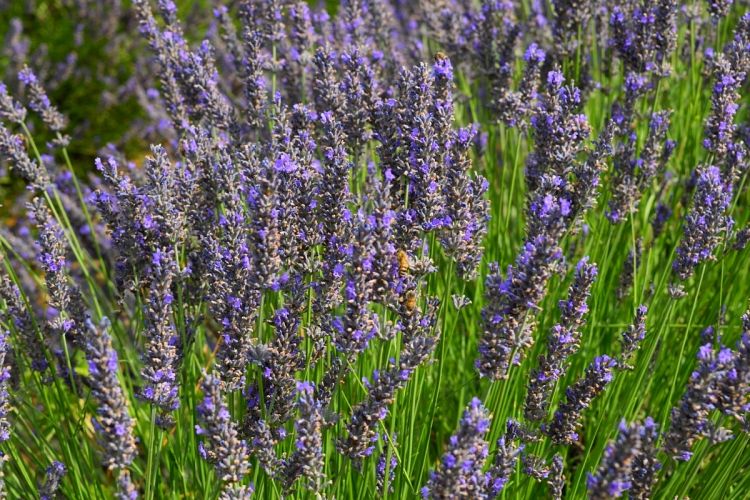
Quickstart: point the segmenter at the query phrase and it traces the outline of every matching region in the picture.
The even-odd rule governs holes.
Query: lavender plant
[[[54,498],[310,498],[426,497],[431,498],[670,498],[740,496],[747,490],[750,320],[738,321],[750,295],[747,277],[746,92],[750,20],[741,1],[681,7],[675,0],[587,2],[345,0],[335,6],[284,0],[203,3],[140,0],[103,9],[95,1],[10,3],[0,74],[0,328],[0,448],[3,496]]]

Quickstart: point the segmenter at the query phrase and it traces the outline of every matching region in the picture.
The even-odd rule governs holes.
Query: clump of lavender
[[[371,134],[370,127],[370,119],[372,115],[377,84],[373,68],[369,60],[356,47],[345,51],[340,57],[343,70],[343,76],[339,87],[344,99],[343,107],[340,118],[347,136],[347,141],[350,151],[358,154],[363,145],[369,140]]]
[[[574,280],[570,287],[567,299],[560,301],[558,305],[561,311],[561,319],[552,329],[549,336],[546,354],[540,356],[538,366],[531,371],[530,378],[524,410],[525,417],[531,421],[540,421],[546,417],[551,391],[564,372],[564,366],[568,358],[577,351],[580,344],[581,329],[584,324],[584,318],[588,310],[587,301],[590,295],[591,287],[598,273],[597,265],[589,263],[588,258],[584,258],[577,264]]]
[[[199,452],[203,458],[213,463],[218,477],[223,483],[223,489],[222,493],[225,497],[241,499],[251,497],[252,487],[242,483],[249,470],[249,458],[247,444],[240,439],[236,425],[233,421],[222,396],[220,379],[210,374],[204,374],[201,386],[204,394],[203,399],[197,408],[199,423],[196,427],[196,433],[203,439],[199,444]]]
[[[559,130],[560,155],[543,144],[527,166],[531,192],[527,213],[527,238],[513,265],[508,267],[507,276],[503,279],[496,264],[491,264],[485,287],[486,305],[482,312],[484,329],[479,345],[478,371],[483,376],[495,379],[506,377],[511,366],[520,362],[533,341],[532,336],[540,303],[546,294],[547,283],[551,276],[561,268],[562,250],[559,245],[565,234],[588,208],[594,205],[599,178],[610,150],[612,128],[608,125],[599,138],[595,148],[584,162],[576,161],[583,148],[583,141],[588,135],[588,126],[583,115],[575,115],[579,118],[571,131]],[[546,110],[543,106],[535,117],[536,123],[554,124],[563,117],[568,117],[576,107],[578,89],[562,86],[564,79],[559,72],[553,71],[548,74],[548,93],[564,97],[561,102],[570,102],[571,106]],[[545,135],[558,136],[558,132],[544,125]],[[570,163],[561,163],[559,158],[567,158]]]
[[[592,14],[592,6],[589,2],[578,0],[553,0],[552,4],[554,8],[554,16],[552,19],[552,29],[556,50],[560,53],[560,57],[576,57],[576,53],[585,41],[581,38],[581,34],[587,32],[587,26]]]
[[[409,206],[402,219],[408,238],[404,247],[410,249],[418,248],[420,239],[417,235],[421,231],[429,231],[442,226],[445,222],[442,217],[444,201],[440,187],[441,174],[444,167],[439,161],[440,157],[439,152],[447,137],[438,137],[434,117],[434,96],[435,78],[433,73],[426,64],[422,64],[403,74],[404,104],[403,127],[410,132],[405,138],[406,154],[401,158],[402,164],[403,179],[395,179],[400,183],[407,183]]]
[[[570,202],[564,197],[556,197],[550,194],[536,198],[531,206],[530,237],[523,246],[514,265],[508,266],[507,277],[503,279],[496,264],[491,265],[486,285],[487,304],[482,312],[485,328],[484,334],[480,340],[477,367],[481,375],[494,379],[507,377],[510,366],[519,364],[525,352],[533,343],[532,335],[535,324],[535,315],[541,301],[545,297],[547,281],[560,265],[562,252],[558,245],[560,233],[564,226],[564,222],[571,212]]]
[[[314,492],[320,492],[325,484],[322,429],[324,425],[323,410],[319,402],[315,398],[313,385],[307,382],[300,382],[296,385],[299,398],[297,405],[301,414],[295,423],[296,436],[295,443],[295,450],[291,457],[284,463],[283,476],[284,485],[289,489],[298,478],[302,478],[305,482],[308,489]]]
[[[343,127],[332,112],[326,111],[320,114],[320,121],[323,128],[324,137],[321,143],[323,150],[323,170],[316,208],[321,225],[321,234],[324,251],[323,276],[320,295],[326,306],[337,304],[340,299],[339,294],[345,259],[343,252],[348,243],[351,230],[349,212],[346,202],[351,198],[347,180],[352,166],[347,157]]]
[[[176,8],[160,8],[161,14],[165,21],[164,29],[159,28],[149,5],[146,0],[137,0],[134,5],[142,33],[157,56],[160,74],[169,111],[176,129],[181,131],[187,129],[190,117],[196,121],[204,120],[207,125],[218,130],[227,130],[233,122],[232,109],[220,88],[212,46],[206,41],[194,50],[189,47],[181,27],[176,17]]]
[[[644,494],[644,481],[651,479],[648,471],[644,470],[644,462],[650,462],[655,460],[653,445],[655,434],[655,424],[649,416],[643,425],[637,424],[627,425],[624,420],[620,423],[618,436],[614,442],[608,444],[596,473],[589,473],[587,483],[590,497],[594,499],[620,498],[624,493],[631,493],[631,489],[635,489],[636,496]],[[654,468],[655,464],[649,464],[647,468]]]
[[[535,146],[533,151],[529,153],[526,163],[526,178],[531,192],[539,189],[542,175],[554,176],[563,178],[568,173],[582,151],[583,142],[589,137],[591,129],[586,116],[581,113],[582,100],[580,90],[572,85],[565,85],[565,78],[558,70],[552,70],[547,75],[545,91],[540,94],[537,108],[531,117],[531,130]]]
[[[594,398],[601,394],[613,378],[612,371],[616,366],[616,361],[608,356],[604,355],[598,357],[588,366],[583,377],[565,390],[565,401],[560,404],[552,419],[549,423],[542,426],[542,430],[557,444],[572,444],[579,440],[578,429],[581,424],[582,412],[590,406]]]
[[[542,67],[545,61],[546,54],[535,42],[528,46],[524,54],[525,67],[523,76],[517,91],[509,88],[505,91],[496,105],[498,109],[499,119],[509,126],[525,127],[525,120],[534,109],[538,95]]]
[[[40,500],[55,500],[58,496],[58,492],[62,479],[68,471],[62,462],[55,461],[46,469],[45,474],[44,482],[40,485],[38,493]]]
[[[708,0],[708,9],[714,23],[717,23],[727,16],[729,10],[734,2],[731,0]]]
[[[216,234],[207,237],[205,243],[206,258],[210,270],[207,281],[211,285],[206,295],[210,310],[221,326],[219,334],[222,342],[218,355],[218,361],[221,369],[218,375],[228,390],[237,390],[243,386],[248,359],[248,350],[261,299],[260,266],[254,260],[257,254],[251,252],[252,247],[247,240],[247,220],[243,211],[229,209],[214,230]],[[270,237],[272,231],[262,218],[256,218],[255,222],[266,229],[264,235]]]
[[[307,385],[301,389],[295,379],[295,372],[304,368],[305,362],[304,355],[300,350],[301,337],[299,333],[300,327],[300,318],[295,306],[290,309],[281,308],[276,311],[272,320],[274,326],[275,336],[269,344],[258,349],[251,348],[250,360],[259,365],[262,370],[263,382],[265,397],[265,414],[269,422],[285,422],[290,416],[295,406],[294,397],[301,390],[307,391]]]
[[[486,482],[486,477],[482,471],[488,452],[488,445],[485,438],[490,426],[489,413],[478,398],[473,398],[467,409],[465,410],[457,431],[449,440],[448,450],[444,453],[439,468],[431,473],[428,483],[422,490],[423,498],[445,499],[458,497],[471,498],[483,498],[485,494]]]
[[[623,62],[626,73],[633,74],[654,73],[657,77],[666,76],[670,69],[670,57],[676,46],[677,30],[677,2],[673,0],[661,0],[648,4],[622,4],[614,6],[610,11],[609,24],[611,35],[609,43],[617,52]]]
[[[685,280],[692,276],[696,267],[704,261],[712,259],[714,250],[722,240],[722,234],[730,230],[734,220],[725,213],[730,203],[733,189],[731,184],[723,177],[721,171],[716,166],[708,166],[699,170],[696,189],[692,206],[684,221],[683,236],[676,252],[676,256],[672,266],[674,273],[679,280]]]
[[[711,62],[714,82],[711,100],[712,106],[711,111],[706,121],[704,147],[708,152],[712,154],[716,165],[723,165],[736,146],[735,142],[736,127],[734,119],[739,107],[738,103],[740,99],[740,89],[747,74],[740,68],[734,68],[728,57],[723,53],[717,53]]]
[[[698,353],[698,365],[691,375],[687,388],[678,405],[671,410],[670,427],[664,438],[663,448],[667,454],[675,460],[686,461],[690,459],[692,455],[691,447],[701,437],[713,434],[714,430],[710,418],[711,413],[716,407],[719,402],[721,385],[734,366],[734,356],[731,350],[727,348],[722,348],[718,351],[708,342],[700,347]]]
[[[144,164],[142,182],[135,183],[137,172],[130,173],[120,172],[117,161],[111,157],[104,161],[97,159],[94,164],[102,177],[103,185],[92,197],[110,231],[115,254],[115,280],[121,294],[127,290],[136,291],[136,282],[142,285],[148,285],[154,258],[158,261],[160,252],[180,246],[186,238],[187,228],[186,218],[194,197],[192,191],[196,186],[192,178],[196,174],[188,171],[184,163],[176,164],[170,161],[165,148],[154,145]]]
[[[127,402],[118,378],[118,356],[112,345],[108,320],[104,319],[100,325],[96,326],[89,320],[87,324],[88,329],[83,347],[89,367],[89,381],[93,398],[99,405],[96,414],[92,419],[92,423],[99,435],[99,442],[104,451],[103,464],[109,470],[118,471],[118,483],[119,493],[125,498],[132,498],[130,493],[134,491],[128,468],[135,457],[137,452],[134,430],[134,422],[129,414]]]

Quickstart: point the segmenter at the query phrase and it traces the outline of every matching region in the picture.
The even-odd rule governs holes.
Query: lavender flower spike
[[[41,485],[38,492],[40,500],[54,500],[58,498],[57,493],[59,489],[61,481],[67,471],[65,466],[62,462],[55,461],[46,469],[44,482]]]
[[[52,105],[44,89],[36,76],[30,68],[24,67],[19,74],[19,79],[28,89],[30,97],[30,108],[40,115],[45,125],[55,132],[60,132],[66,127],[66,119],[59,111],[56,107]]]
[[[621,346],[621,355],[618,363],[621,368],[632,369],[628,363],[639,348],[646,335],[646,317],[649,309],[644,305],[640,305],[637,309],[633,323],[629,326],[627,330],[622,333]]]
[[[657,452],[656,443],[659,437],[658,426],[651,417],[647,417],[642,424],[638,427],[638,431],[640,438],[640,451],[635,457],[632,467],[632,484],[628,493],[630,498],[634,500],[645,500],[651,497],[651,491],[656,479],[657,472],[661,469],[662,465],[656,458]]]
[[[561,500],[563,497],[563,491],[565,483],[564,466],[563,459],[560,454],[555,454],[552,460],[550,470],[550,477],[548,477],[548,481],[550,494],[553,500]]]
[[[588,310],[587,301],[590,294],[591,287],[597,275],[598,270],[595,264],[590,264],[585,256],[576,267],[575,279],[570,288],[567,299],[560,301],[559,305],[562,315],[559,323],[553,327],[548,340],[547,353],[540,357],[538,367],[532,370],[525,404],[524,413],[527,419],[531,421],[540,421],[546,417],[550,394],[556,382],[562,375],[564,371],[564,365],[569,357],[577,351],[580,341],[580,330],[584,323],[584,317]]]
[[[602,393],[613,377],[612,371],[616,366],[616,361],[606,355],[602,355],[594,360],[586,370],[585,374],[573,385],[566,389],[565,402],[560,404],[551,422],[543,426],[542,430],[557,444],[574,444],[579,438],[577,431],[581,424],[582,412],[591,405],[593,399]]]
[[[134,488],[130,479],[128,468],[135,457],[137,452],[134,434],[134,423],[129,413],[126,399],[118,378],[118,356],[112,345],[112,339],[109,333],[109,322],[105,317],[99,326],[95,326],[89,319],[87,323],[88,330],[83,348],[86,354],[89,368],[89,380],[93,398],[99,405],[96,415],[91,421],[99,436],[99,442],[104,451],[103,464],[107,469],[119,471],[118,484],[120,498],[131,498]]]
[[[325,484],[322,430],[324,422],[323,409],[319,401],[315,399],[313,384],[306,382],[298,382],[297,387],[297,392],[299,396],[298,406],[300,413],[300,418],[294,423],[297,434],[295,444],[296,449],[289,460],[285,463],[283,480],[286,488],[290,489],[294,482],[301,477],[306,481],[307,488],[314,492],[320,492]]]
[[[12,134],[4,125],[0,124],[0,158],[8,162],[12,171],[30,185],[34,190],[45,190],[50,183],[49,176],[44,166],[31,159],[24,147],[24,141],[23,136]]]
[[[11,410],[10,399],[8,388],[10,380],[10,346],[8,342],[9,336],[9,332],[5,331],[0,331],[0,444],[4,443],[10,439],[10,423],[8,419]],[[4,453],[0,452],[0,497],[4,498],[5,494],[5,484],[3,478],[4,475],[2,469],[7,457]]]
[[[18,102],[9,94],[6,85],[0,81],[0,119],[7,120],[12,123],[21,125],[25,121],[27,112],[26,108]]]
[[[147,383],[140,396],[158,408],[162,414],[159,418],[160,425],[170,427],[172,420],[168,414],[179,407],[177,376],[179,365],[179,338],[172,320],[172,303],[174,299],[171,290],[176,265],[170,252],[158,251],[159,258],[152,258],[152,267],[153,279],[144,312],[146,327],[146,351],[144,357],[144,366],[142,374]]]
[[[76,345],[80,345],[84,336],[85,325],[88,315],[84,301],[79,288],[69,280],[67,254],[68,249],[63,230],[54,219],[43,200],[39,198],[35,198],[29,207],[39,230],[39,252],[37,259],[45,273],[45,281],[49,298],[49,305],[55,308],[59,313],[56,318],[49,320],[49,326],[59,335],[61,340],[68,339]]]
[[[439,469],[431,473],[428,483],[422,490],[422,497],[439,500],[443,499],[464,498],[481,499],[486,498],[486,478],[482,471],[488,452],[488,444],[485,438],[490,426],[489,413],[478,398],[473,398],[469,406],[465,411],[459,425],[458,431],[450,438],[448,449],[443,455]]]
[[[684,234],[677,251],[677,255],[673,263],[674,274],[681,280],[685,280],[693,274],[696,267],[701,263],[712,258],[712,253],[721,240],[721,232],[728,232],[733,223],[731,217],[726,214],[732,195],[732,185],[723,179],[720,169],[714,166],[709,166],[701,169],[698,173],[697,185],[692,208],[685,218],[684,227]]]
[[[196,427],[196,433],[204,439],[199,444],[199,451],[203,458],[213,463],[218,477],[224,484],[221,497],[228,499],[246,499],[252,496],[253,487],[242,483],[249,470],[249,460],[248,449],[245,441],[241,440],[235,423],[232,419],[221,392],[221,381],[216,377],[210,374],[205,374],[201,384],[204,395],[204,399],[197,407],[199,423]]]
[[[509,418],[506,424],[506,433],[497,441],[497,449],[493,465],[488,472],[488,494],[489,498],[495,498],[502,492],[514,471],[519,461],[519,458],[525,447],[525,444],[516,444],[516,441],[523,438],[523,433],[518,422]]]
[[[23,347],[31,359],[31,368],[42,373],[48,366],[48,362],[45,356],[45,348],[35,325],[33,318],[25,304],[18,287],[5,272],[0,272],[0,299],[4,304],[0,311],[0,320],[11,326],[17,338],[21,341]],[[2,266],[4,258],[0,254],[0,266]]]
[[[620,497],[632,487],[632,470],[635,457],[640,451],[641,442],[639,430],[637,425],[627,426],[623,420],[619,427],[619,433],[615,442],[608,444],[604,451],[604,454],[596,474],[589,473],[587,483],[590,499],[601,500]]]
[[[656,472],[660,469],[661,465],[656,459],[655,443],[658,436],[656,425],[651,417],[647,417],[643,424],[633,424],[629,426],[622,420],[617,438],[613,443],[608,444],[604,451],[604,455],[596,473],[588,475],[587,485],[589,490],[589,497],[596,500],[622,497],[625,492],[631,498],[649,498],[651,487],[654,481]]]
[[[396,435],[390,435],[384,434],[382,439],[383,443],[383,449],[378,459],[376,466],[376,481],[377,491],[380,496],[384,495],[386,491],[390,494],[394,493],[394,489],[393,485],[395,480],[396,472],[399,462],[396,451]],[[390,454],[390,460],[387,459]]]
[[[532,335],[535,324],[535,316],[538,304],[544,298],[547,283],[561,257],[561,252],[555,240],[545,235],[540,235],[525,243],[514,264],[508,267],[506,279],[502,278],[496,264],[492,264],[486,282],[487,305],[483,310],[484,333],[479,344],[479,357],[476,362],[477,368],[481,375],[495,380],[507,377],[511,365],[519,364],[525,351],[534,343]]]
[[[699,347],[698,356],[698,365],[691,375],[687,388],[678,405],[671,410],[669,430],[664,437],[663,450],[675,460],[688,461],[692,456],[691,448],[698,439],[710,433],[712,425],[710,421],[711,413],[719,402],[719,388],[723,381],[734,367],[734,355],[730,349],[723,348],[717,352],[709,342]]]

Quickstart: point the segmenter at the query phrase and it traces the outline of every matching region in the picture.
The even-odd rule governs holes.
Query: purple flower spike
[[[429,481],[422,491],[424,498],[443,499],[459,497],[464,498],[484,498],[486,487],[487,478],[482,471],[488,454],[488,444],[485,437],[490,425],[489,413],[478,398],[473,398],[468,407],[464,412],[457,431],[450,439],[448,447],[443,456],[439,468],[431,474]]]

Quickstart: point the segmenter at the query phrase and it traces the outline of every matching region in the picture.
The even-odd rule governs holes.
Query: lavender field
[[[750,2],[653,0],[346,0],[335,2],[268,0],[8,0],[0,3],[0,251],[0,498],[19,499],[580,499],[750,499],[750,156]]]

